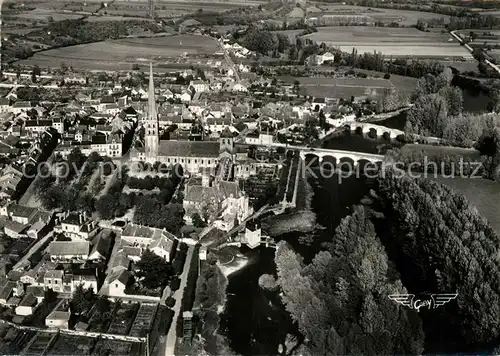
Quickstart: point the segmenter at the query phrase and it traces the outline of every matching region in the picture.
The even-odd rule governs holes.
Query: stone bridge
[[[392,129],[384,126],[368,123],[358,122],[354,122],[344,125],[350,128],[351,131],[361,130],[363,134],[366,134],[373,130],[376,132],[377,137],[382,136],[385,134],[389,135],[391,139],[395,139],[398,135],[404,135],[404,131],[396,129]]]
[[[305,160],[306,156],[314,156],[318,157],[320,163],[322,162],[324,157],[331,157],[335,158],[337,163],[344,159],[348,159],[352,160],[356,165],[361,161],[367,161],[373,163],[382,162],[384,158],[383,155],[358,152],[341,150],[337,150],[317,148],[300,148],[300,155],[301,159]]]

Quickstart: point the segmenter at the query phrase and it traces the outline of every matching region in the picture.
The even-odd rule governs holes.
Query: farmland
[[[431,19],[443,18],[446,24],[449,20],[449,16],[428,12],[390,9],[376,8],[377,9],[360,6],[355,6],[339,4],[320,4],[322,5],[315,5],[320,8],[325,13],[336,15],[361,15],[371,17],[375,22],[379,21],[385,23],[396,22],[401,26],[408,26],[415,25],[418,19],[428,20]]]
[[[168,58],[173,58],[180,61],[183,53],[195,55],[210,55],[217,51],[217,44],[215,40],[206,37],[193,35],[177,35],[175,36],[144,38],[127,38],[59,48],[37,53],[32,57],[20,62],[20,64],[31,65],[38,65],[42,67],[58,67],[63,62],[77,69],[102,70],[130,70],[132,63],[139,63],[153,59],[160,60]]]
[[[358,97],[367,95],[368,96],[373,96],[380,95],[384,89],[388,89],[395,86],[389,80],[378,78],[322,78],[290,77],[283,77],[282,79],[292,84],[296,79],[300,82],[301,91],[305,94],[315,97],[338,98],[350,99],[353,96]]]
[[[329,45],[338,47],[345,52],[351,52],[353,47],[357,49],[358,53],[373,52],[375,51],[380,52],[387,56],[400,57],[445,58],[471,58],[471,54],[466,49],[461,47],[453,40],[449,34],[445,34],[433,32],[422,32],[414,28],[392,28],[372,27],[350,26],[343,26],[341,27],[324,27],[318,28],[318,32],[303,36],[319,43],[323,42]]]

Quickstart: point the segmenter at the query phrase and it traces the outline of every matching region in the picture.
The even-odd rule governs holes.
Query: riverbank
[[[271,216],[262,220],[262,231],[272,237],[274,237],[292,232],[307,233],[311,233],[317,229],[321,229],[323,227],[316,223],[316,213],[312,209],[312,201],[315,194],[309,180],[313,178],[306,172],[306,176],[300,175],[299,179],[297,195],[297,208],[283,214],[276,216]]]

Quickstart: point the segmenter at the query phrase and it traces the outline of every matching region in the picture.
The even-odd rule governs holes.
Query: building
[[[192,87],[196,93],[208,92],[210,90],[208,84],[201,80],[194,80],[190,82],[190,87]]]
[[[52,262],[69,263],[84,263],[88,258],[90,250],[90,245],[89,241],[54,241],[49,244],[49,251],[50,257]]]
[[[96,222],[90,218],[84,213],[74,212],[68,214],[66,218],[62,220],[61,225],[61,229],[64,234],[68,237],[76,240],[80,239],[87,240],[90,234],[95,230],[96,226]]]
[[[38,300],[37,299],[33,294],[29,293],[27,293],[22,299],[21,301],[15,309],[16,316],[17,315],[26,316],[31,315],[33,314],[38,304]]]
[[[154,253],[170,262],[172,259],[177,238],[172,234],[165,230],[134,224],[129,224],[124,229],[121,236],[121,240],[130,246],[143,249],[148,248]]]
[[[69,321],[71,314],[68,309],[67,303],[63,299],[46,318],[45,321],[45,325],[50,328],[69,329]]]
[[[108,288],[107,295],[113,297],[122,297],[126,296],[125,291],[129,283],[131,282],[132,278],[131,274],[125,269],[121,267],[117,267],[116,270],[112,270],[110,274],[107,279],[109,290]]]
[[[206,216],[210,221],[214,221],[216,227],[224,231],[229,231],[234,225],[236,220],[242,221],[252,214],[253,210],[250,206],[248,197],[241,191],[237,182],[233,182],[216,179],[212,184],[209,174],[205,169],[200,186],[198,183],[186,185],[186,193],[183,202],[186,223],[192,224],[192,217],[196,212],[202,217]]]
[[[171,165],[181,164],[185,171],[192,173],[198,173],[202,167],[216,167],[220,149],[220,143],[213,141],[190,141],[160,140],[158,132],[158,118],[154,96],[154,85],[153,80],[152,65],[150,65],[150,74],[148,104],[148,115],[145,121],[144,126],[145,131],[144,136],[144,147],[134,147],[131,151],[131,160],[145,160],[149,162],[161,161]]]

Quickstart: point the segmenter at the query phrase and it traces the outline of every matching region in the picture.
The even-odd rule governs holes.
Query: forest
[[[407,176],[398,175],[388,167],[376,182],[368,197],[362,200],[363,204],[354,207],[351,214],[342,220],[330,242],[307,264],[286,242],[280,242],[275,255],[278,279],[284,304],[306,339],[300,350],[302,354],[336,355],[341,354],[404,354],[474,352],[498,353],[500,344],[500,270],[498,237],[488,223],[463,196],[440,184],[429,180],[414,180]],[[424,293],[458,293],[457,299],[436,309],[416,311],[393,302],[387,295],[409,293],[417,295]]]

